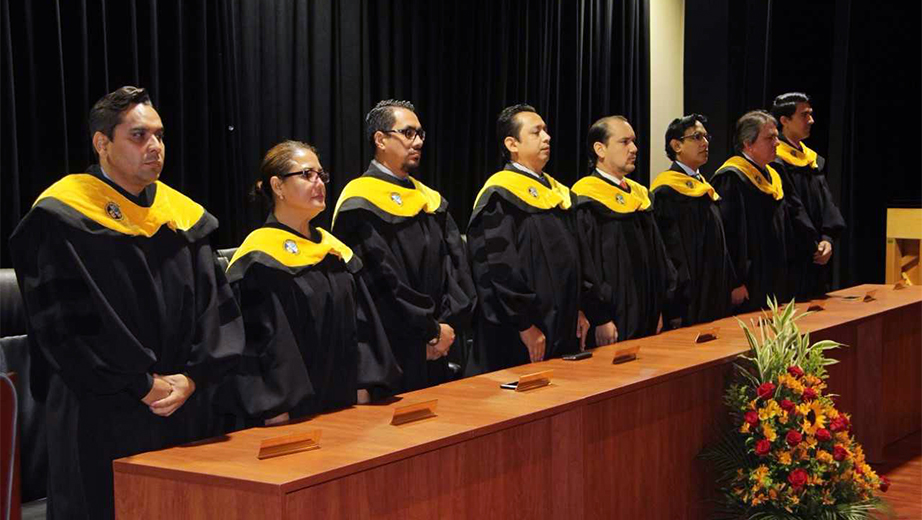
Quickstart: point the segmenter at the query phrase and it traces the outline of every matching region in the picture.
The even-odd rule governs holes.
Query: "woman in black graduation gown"
[[[235,412],[244,417],[247,424],[271,424],[347,406],[368,400],[370,394],[390,392],[400,375],[374,307],[369,302],[368,290],[356,274],[362,267],[360,259],[346,246],[329,233],[315,226],[312,220],[325,209],[325,185],[329,179],[313,146],[295,141],[284,141],[266,153],[254,191],[269,203],[271,210],[264,225],[249,235],[230,261],[227,273],[240,301],[246,332],[246,346],[239,373],[233,380],[227,396],[232,399]]]

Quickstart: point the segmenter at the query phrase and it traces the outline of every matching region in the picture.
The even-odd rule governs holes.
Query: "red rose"
[[[770,451],[771,447],[771,443],[766,439],[761,439],[756,443],[755,448],[755,453],[760,456],[764,456]]]
[[[795,409],[796,405],[791,401],[787,399],[784,399],[780,402],[780,406],[784,411],[791,412]]]
[[[764,399],[768,399],[772,397],[776,388],[774,384],[770,382],[767,382],[760,385],[757,390],[757,394],[759,398]]]
[[[822,442],[827,442],[831,440],[832,436],[829,430],[822,428],[818,428],[815,434],[816,439]]]
[[[751,424],[749,425],[756,426],[759,422],[759,417],[757,412],[753,410],[749,410],[751,411],[746,412],[745,417],[744,415],[745,422]]]
[[[803,395],[803,399],[806,401],[811,401],[817,398],[817,392],[811,387],[805,387],[804,390]]]
[[[840,445],[836,445],[833,449],[833,458],[837,461],[843,461],[847,456],[847,451],[844,447]]]
[[[887,477],[883,476],[880,477],[880,482],[879,489],[883,492],[887,492],[890,486],[890,481]]]
[[[795,447],[802,442],[803,439],[801,433],[795,430],[790,430],[786,436],[786,441],[791,447]]]
[[[800,468],[798,468],[791,472],[788,476],[788,481],[791,485],[794,490],[797,491],[801,489],[807,483],[808,479],[808,475],[806,471]]]
[[[788,373],[796,378],[801,378],[804,374],[804,373],[803,369],[798,366],[790,366],[787,370]]]
[[[830,422],[830,427],[831,431],[836,432],[846,430],[850,428],[850,421],[845,415],[841,414]]]

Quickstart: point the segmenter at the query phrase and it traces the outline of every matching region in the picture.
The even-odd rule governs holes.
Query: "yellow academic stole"
[[[183,194],[158,181],[154,200],[150,208],[137,205],[98,177],[85,173],[68,175],[55,183],[39,195],[34,205],[47,198],[55,199],[70,207],[91,220],[106,228],[126,235],[151,237],[156,234],[164,224],[174,231],[187,231],[197,223],[205,213],[204,208]]]
[[[656,191],[659,187],[667,186],[673,189],[680,194],[691,197],[700,197],[706,195],[716,202],[721,198],[713,187],[707,182],[685,174],[683,173],[669,170],[663,172],[656,176],[651,186],[651,191]]]
[[[437,191],[430,188],[411,176],[407,176],[414,186],[412,190],[375,177],[363,176],[349,182],[341,194],[334,210],[333,221],[334,223],[343,204],[351,199],[360,199],[368,202],[383,212],[399,217],[412,217],[423,211],[430,214],[435,213],[440,207],[442,203],[442,197]]]
[[[630,193],[621,190],[601,178],[591,175],[582,178],[573,186],[572,191],[578,196],[587,197],[600,203],[615,213],[626,214],[649,209],[652,205],[647,188],[631,179],[624,178],[630,188]]]
[[[732,167],[737,169],[742,172],[749,181],[758,189],[764,193],[770,195],[776,200],[781,200],[784,195],[780,177],[776,171],[770,166],[766,164],[766,168],[771,178],[771,183],[767,182],[759,170],[747,160],[740,156],[733,156],[726,161],[718,170],[718,172],[728,167]]]

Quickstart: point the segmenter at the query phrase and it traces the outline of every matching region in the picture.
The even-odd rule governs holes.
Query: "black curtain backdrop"
[[[394,0],[285,0],[65,0],[34,2],[2,0],[0,140],[0,265],[9,266],[8,236],[39,193],[65,173],[79,172],[95,161],[86,128],[88,110],[99,97],[125,83],[148,88],[166,127],[167,159],[161,179],[205,205],[222,223],[213,241],[216,247],[235,247],[264,217],[261,208],[248,202],[246,195],[265,150],[288,137],[317,145],[324,166],[333,172],[323,226],[328,222],[337,196],[348,181],[362,173],[372,154],[363,137],[364,116],[379,99],[399,98],[412,100],[428,133],[418,177],[447,196],[454,216],[464,228],[479,186],[500,164],[494,118],[503,107],[520,101],[532,104],[550,125],[553,155],[546,171],[569,185],[586,171],[585,135],[591,122],[611,113],[627,115],[639,136],[647,135],[649,124],[649,0],[545,0],[446,2]],[[649,182],[648,158],[641,154],[636,180]]]
[[[921,114],[919,80],[922,44],[918,27],[922,14],[919,3],[853,2],[846,0],[797,1],[792,0],[686,2],[685,45],[685,110],[709,115],[708,131],[715,136],[706,173],[712,174],[732,151],[732,133],[736,119],[750,109],[769,108],[775,95],[790,91],[805,91],[812,96],[816,122],[807,144],[827,159],[827,175],[831,188],[849,227],[834,249],[834,283],[840,288],[862,283],[884,283],[886,214],[887,207],[919,207],[922,202],[922,177],[918,169],[918,128]]]

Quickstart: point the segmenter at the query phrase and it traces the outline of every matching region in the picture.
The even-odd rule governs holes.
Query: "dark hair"
[[[707,118],[700,114],[693,113],[680,118],[674,119],[667,128],[665,136],[665,149],[667,157],[671,160],[676,160],[676,155],[671,146],[671,140],[675,139],[679,140],[683,137],[686,130],[691,127],[695,126],[696,122],[700,122],[703,125],[707,123]]]
[[[511,158],[510,154],[504,143],[506,137],[512,137],[519,141],[522,123],[517,121],[515,117],[518,113],[529,112],[536,113],[535,108],[527,104],[516,104],[505,108],[500,112],[497,118],[496,131],[502,158],[504,162],[509,162]]]
[[[778,123],[774,116],[763,110],[756,110],[745,113],[737,122],[734,137],[734,146],[737,153],[742,153],[744,145],[753,143],[757,138],[763,126],[768,123],[772,123],[777,127]]]
[[[124,112],[136,104],[152,105],[146,89],[132,86],[124,86],[105,95],[95,103],[89,113],[88,120],[89,133],[91,141],[96,132],[101,132],[112,140],[114,128],[122,122]],[[95,145],[93,148],[95,153]]]
[[[607,146],[607,142],[611,136],[610,121],[619,120],[629,124],[629,122],[626,117],[619,115],[614,115],[601,118],[591,125],[587,135],[588,153],[588,162],[589,172],[595,168],[598,161],[598,157],[594,149],[594,144],[597,142]]]
[[[260,166],[258,177],[251,190],[251,197],[257,199],[261,196],[271,211],[275,204],[274,196],[271,184],[271,177],[279,176],[287,173],[294,156],[298,150],[309,150],[319,157],[319,153],[315,147],[303,142],[292,140],[285,140],[269,149],[266,153]]]
[[[811,99],[807,94],[799,92],[790,92],[777,96],[774,100],[771,110],[772,115],[780,122],[782,116],[790,118],[795,114],[798,103],[811,103]]]
[[[415,113],[416,111],[414,105],[408,101],[402,100],[387,99],[378,102],[372,110],[365,116],[366,130],[366,138],[370,144],[374,147],[374,137],[377,131],[385,132],[392,129],[396,119],[393,110],[395,108],[403,108]]]

